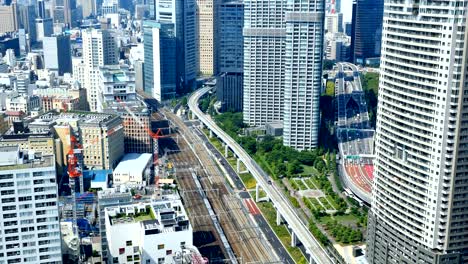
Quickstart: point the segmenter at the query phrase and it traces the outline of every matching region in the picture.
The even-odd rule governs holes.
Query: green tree
[[[334,97],[335,95],[335,82],[331,81],[327,81],[325,93],[326,96]]]

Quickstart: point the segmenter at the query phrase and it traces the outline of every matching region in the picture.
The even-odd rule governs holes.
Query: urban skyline
[[[21,263],[179,263],[342,263],[447,263],[456,264],[468,262],[468,240],[466,234],[466,135],[465,105],[467,0],[420,1],[416,0],[131,0],[0,0],[0,264]]]

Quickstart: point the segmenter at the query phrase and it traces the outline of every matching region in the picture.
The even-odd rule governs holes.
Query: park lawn
[[[317,189],[318,188],[311,179],[312,178],[309,178],[305,180],[307,184],[309,187],[309,188],[313,189]]]
[[[316,199],[317,198],[307,198],[314,206],[316,209],[321,210],[326,210],[326,208],[323,208],[320,204]]]
[[[245,188],[248,189],[252,189],[256,187],[256,181],[252,175],[253,174],[247,173],[242,173],[244,174],[239,174],[239,176],[244,184]]]
[[[326,197],[330,204],[336,209],[340,208],[339,207],[334,200],[330,195],[327,195]]]
[[[304,174],[308,176],[313,175],[317,175],[318,173],[317,169],[312,166],[305,165],[301,165],[303,169],[303,173],[301,174]]]
[[[302,253],[299,248],[290,246],[291,242],[291,236],[287,228],[284,224],[279,226],[276,225],[276,211],[271,202],[264,202],[260,203],[257,203],[258,207],[261,211],[273,230],[292,257],[296,263],[305,264],[308,262]]]

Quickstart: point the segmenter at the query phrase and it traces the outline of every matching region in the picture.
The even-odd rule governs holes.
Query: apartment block
[[[54,157],[40,154],[32,151],[21,152],[18,146],[13,147],[0,147],[0,193],[1,197],[0,220],[1,233],[0,244],[0,263],[4,264],[11,263],[62,263],[60,229],[59,225],[58,198]]]

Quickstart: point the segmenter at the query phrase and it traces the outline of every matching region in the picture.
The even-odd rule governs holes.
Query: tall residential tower
[[[468,103],[467,76],[468,36],[466,0],[451,1],[385,0],[382,47],[376,139],[376,167],[373,191],[373,199],[368,221],[367,258],[371,264],[390,263],[468,263],[468,187]]]
[[[260,1],[246,0],[245,4],[244,37],[244,122],[252,126],[260,126],[274,122],[283,122],[284,131],[283,144],[299,149],[307,149],[316,147],[318,142],[319,116],[319,100],[321,84],[324,20],[325,1],[301,1],[297,0],[285,1],[260,0]]]

